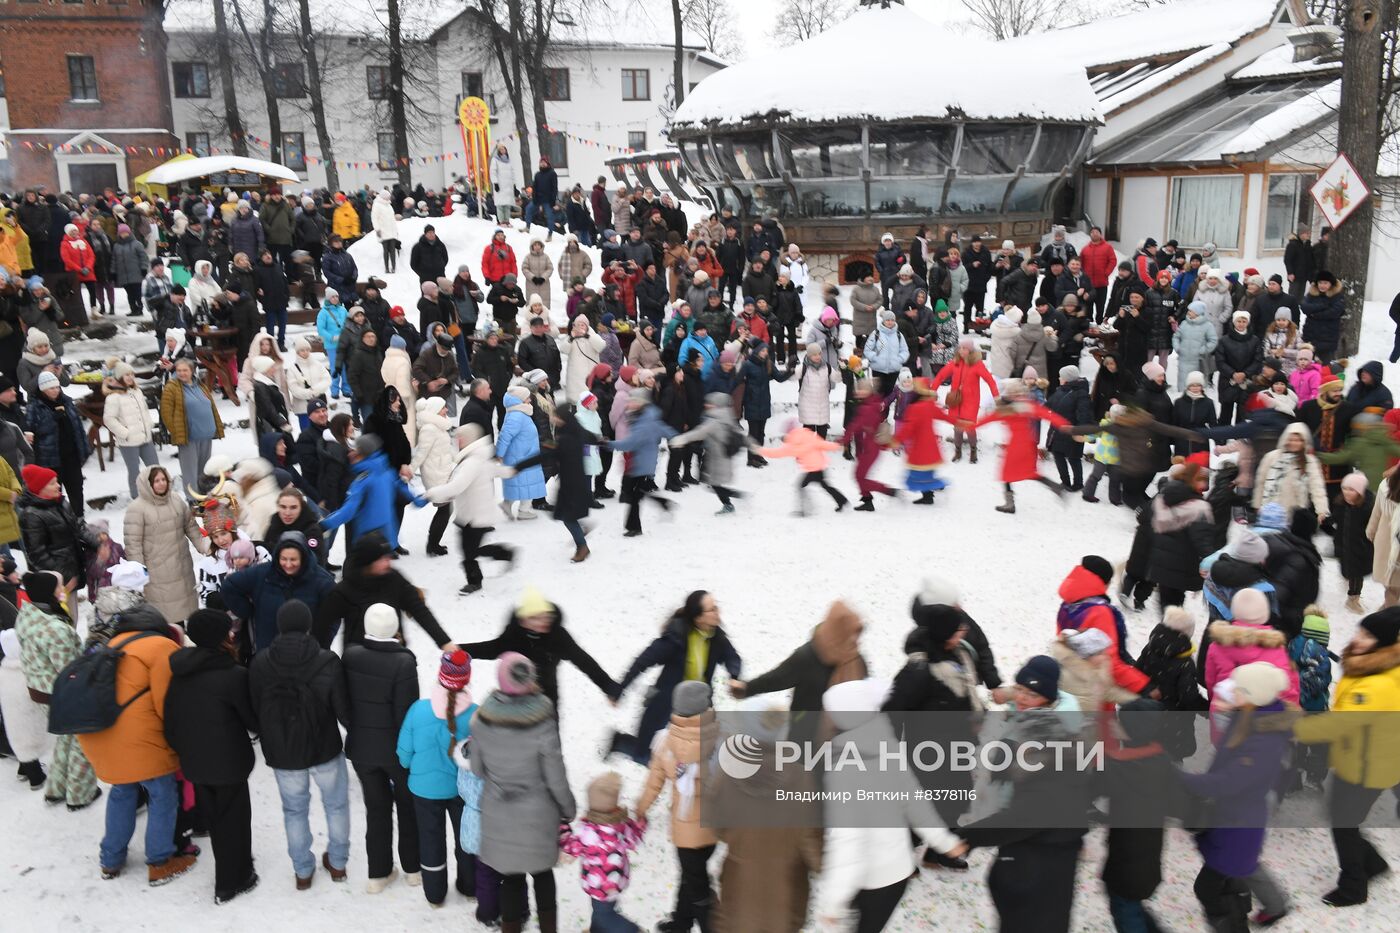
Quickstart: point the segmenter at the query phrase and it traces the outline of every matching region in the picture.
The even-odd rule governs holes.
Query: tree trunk
[[[678,108],[683,101],[685,96],[684,67],[683,23],[681,0],[671,0],[674,31],[674,104]]]
[[[326,174],[326,187],[333,192],[339,189],[338,171],[334,161],[334,146],[327,126],[321,80],[320,66],[315,47],[315,34],[313,30],[308,0],[299,0],[299,12],[301,28],[299,40],[302,44],[307,66],[308,92],[311,102],[313,121]]]
[[[284,158],[282,128],[280,116],[280,106],[276,93],[274,54],[273,44],[275,40],[275,20],[272,0],[263,0],[263,22],[259,34],[259,41],[262,65],[260,69],[264,87],[265,102],[269,121],[270,151],[269,160],[280,164]],[[249,257],[252,261],[256,257]]]
[[[407,126],[407,117],[404,99],[404,57],[399,6],[398,0],[388,0],[387,8],[388,16],[389,46],[390,120],[394,142],[395,170],[400,184],[406,189],[411,188],[411,173],[408,161],[409,156]]]
[[[223,0],[214,0],[215,37],[216,53],[223,98],[225,114],[234,154],[243,157],[248,155],[246,132],[239,110],[234,82],[230,38]]]
[[[1393,0],[1349,0],[1343,19],[1343,64],[1338,121],[1338,150],[1349,158],[1360,178],[1374,193],[1377,185],[1376,173],[1383,115],[1374,103],[1380,100],[1385,29]],[[1363,202],[1331,236],[1328,255],[1330,269],[1342,284],[1347,310],[1338,354],[1349,357],[1357,353],[1366,291],[1375,195]]]

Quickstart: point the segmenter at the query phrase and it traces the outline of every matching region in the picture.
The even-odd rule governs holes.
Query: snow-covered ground
[[[961,581],[966,607],[987,631],[1005,675],[1045,648],[1053,632],[1057,583],[1082,555],[1098,553],[1117,563],[1126,558],[1134,524],[1129,512],[1029,488],[1019,495],[1017,516],[998,514],[997,449],[987,443],[981,464],[958,463],[945,469],[952,484],[931,510],[879,501],[877,514],[831,514],[819,491],[813,518],[791,517],[796,471],[790,460],[739,473],[739,487],[749,493],[733,517],[715,517],[716,501],[704,486],[687,489],[670,521],[648,510],[644,537],[622,538],[623,509],[614,499],[594,518],[590,561],[572,566],[569,535],[548,518],[498,527],[495,538],[520,546],[520,559],[507,575],[488,561],[486,589],[467,598],[456,593],[463,580],[455,557],[429,558],[423,554],[429,513],[410,510],[401,537],[412,553],[398,567],[421,587],[452,637],[469,642],[496,634],[525,585],[534,585],[560,604],[573,635],[618,677],[692,588],[711,589],[749,674],[767,670],[803,641],[834,598],[846,599],[867,621],[864,649],[875,675],[891,676],[900,666],[910,600],[921,577],[934,572]],[[403,930],[441,921],[476,930],[467,901],[452,893],[445,913],[431,912],[419,891],[398,882],[377,897],[364,894],[363,814],[357,781],[352,780],[353,843],[348,885],[333,885],[323,872],[309,892],[295,892],[272,773],[260,763],[252,775],[255,853],[262,882],[256,892],[213,910],[213,863],[208,848],[193,873],[160,890],[149,889],[138,872],[108,883],[100,880],[96,853],[103,827],[102,805],[74,814],[48,807],[21,783],[0,781],[0,928],[173,929],[197,915],[213,929]],[[1336,864],[1328,834],[1320,829],[1272,832],[1264,859],[1295,900],[1295,912],[1275,929],[1298,932],[1346,920],[1377,927],[1400,906],[1400,882],[1388,878],[1373,886],[1371,903],[1339,915],[1320,905],[1319,896],[1331,888]],[[635,800],[644,771],[633,764],[598,761],[609,730],[635,725],[645,687],[639,683],[615,711],[573,667],[561,670],[562,733],[571,783],[580,802],[589,779],[611,765],[625,776],[624,801]],[[997,922],[983,881],[992,856],[978,851],[967,875],[924,874],[912,883],[889,930],[991,930]],[[623,901],[625,911],[649,929],[673,903],[677,873],[663,802],[634,865],[633,885]],[[1179,931],[1204,928],[1191,887],[1200,862],[1187,835],[1170,833],[1163,885],[1151,903],[1165,926]],[[1112,930],[1100,881],[1104,836],[1093,833],[1081,859],[1075,930]],[[479,221],[436,221],[453,261],[477,268],[492,227]],[[118,536],[126,498],[124,470],[89,463],[88,495],[117,494],[104,514]],[[1331,614],[1334,646],[1346,644],[1357,620],[1343,610],[1344,586],[1331,562],[1324,568],[1322,602]],[[561,930],[586,929],[589,906],[570,866],[560,866]],[[1388,357],[1393,332],[1384,306],[1368,306],[1361,359]],[[404,223],[403,272],[388,278],[390,299],[412,309],[418,288],[406,258],[423,222]],[[795,386],[775,385],[774,432],[795,408]],[[420,634],[412,634],[425,690],[437,660]],[[223,445],[234,457],[254,452],[249,430],[233,429]],[[362,276],[380,269],[376,243],[354,247]],[[854,496],[849,464],[837,459],[828,476]],[[1155,617],[1129,619],[1133,649],[1141,646]],[[480,697],[493,685],[492,663],[480,662],[473,687]],[[898,484],[903,464],[887,455],[876,472]],[[1378,832],[1381,848],[1400,860],[1400,833]],[[317,850],[324,846],[324,821],[313,805]],[[74,343],[69,357],[99,357],[89,345]],[[510,242],[522,257],[529,238],[513,231]],[[1364,599],[1379,606],[1381,590],[1368,581]],[[143,842],[139,827],[131,858],[138,865]],[[721,708],[733,705],[721,683],[716,692]],[[562,294],[555,293],[555,318],[562,324]],[[175,468],[173,449],[165,448],[161,460]],[[241,415],[223,402],[226,419]]]

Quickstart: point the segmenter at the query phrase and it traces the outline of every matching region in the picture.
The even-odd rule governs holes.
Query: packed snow
[[[1328,121],[1335,122],[1341,95],[1341,81],[1337,80],[1311,91],[1304,96],[1276,109],[1257,120],[1247,129],[1216,146],[1222,158],[1234,155],[1250,155],[1279,141],[1297,138],[1302,132],[1315,124]]]
[[[1290,42],[1286,42],[1260,55],[1252,62],[1232,75],[1232,79],[1260,79],[1278,77],[1288,77],[1340,70],[1340,62],[1315,59],[1300,61],[1294,61],[1295,46]]]
[[[713,74],[695,88],[676,111],[673,120],[675,126],[730,125],[761,116],[801,122],[818,122],[855,119],[1046,119],[1073,122],[1099,122],[1099,108],[1081,65],[1060,55],[1024,55],[1006,43],[991,43],[958,35],[901,6],[861,9],[836,29],[759,58],[750,59]],[[939,80],[939,75],[987,75],[987,80]]]
[[[941,471],[952,484],[929,510],[880,500],[875,514],[831,514],[823,498],[813,518],[792,517],[796,469],[790,461],[774,461],[766,470],[738,470],[738,515],[716,517],[717,500],[704,486],[686,489],[673,520],[646,511],[644,537],[623,539],[623,509],[615,499],[593,516],[590,561],[572,566],[568,533],[548,518],[497,527],[494,539],[520,546],[518,563],[507,573],[488,561],[485,590],[463,598],[455,538],[449,558],[424,556],[429,512],[409,510],[401,539],[412,554],[397,565],[420,588],[452,637],[468,642],[497,634],[525,586],[533,584],[558,603],[574,636],[618,677],[692,588],[711,589],[749,675],[769,669],[805,640],[834,598],[846,599],[865,618],[864,652],[875,676],[891,677],[902,663],[910,601],[922,576],[937,573],[960,582],[966,608],[986,630],[1005,676],[1046,647],[1053,634],[1058,582],[1083,554],[1099,553],[1119,564],[1127,555],[1134,524],[1129,511],[1027,488],[1013,518],[993,511],[1002,494],[996,476],[1000,430],[988,429],[980,464],[952,463]],[[213,860],[208,845],[193,872],[158,890],[148,888],[141,872],[102,882],[97,861],[104,802],[76,814],[47,806],[21,783],[0,781],[5,830],[0,836],[0,902],[12,930],[34,917],[53,929],[169,930],[186,927],[196,915],[211,929],[329,929],[382,932],[445,924],[475,931],[470,902],[451,892],[442,913],[428,908],[421,891],[398,880],[376,897],[364,893],[363,809],[357,780],[351,780],[352,843],[349,884],[334,885],[323,872],[308,892],[295,891],[273,773],[260,762],[251,778],[259,889],[222,907],[213,907]],[[599,760],[611,729],[635,726],[646,687],[637,685],[614,710],[584,676],[566,664],[560,670],[563,741],[571,786],[580,802],[590,778],[610,767],[625,775],[624,803],[636,801],[644,771],[630,762]],[[890,931],[993,930],[997,922],[984,881],[993,853],[976,851],[968,874],[925,872],[910,884]],[[1263,858],[1293,900],[1293,913],[1274,928],[1289,933],[1335,927],[1340,917],[1318,901],[1335,879],[1335,855],[1324,829],[1271,832]],[[643,848],[633,859],[633,885],[621,900],[622,910],[649,930],[673,904],[678,871],[662,800]],[[1195,931],[1204,927],[1191,885],[1200,863],[1188,835],[1170,832],[1162,885],[1150,905],[1165,928]],[[1098,874],[1104,858],[1103,833],[1089,834],[1080,862],[1073,928],[1089,932],[1113,929]],[[456,265],[477,266],[493,227],[485,221],[434,219]],[[1329,561],[1322,576],[1322,603],[1331,615],[1333,648],[1346,644],[1358,619],[1344,611],[1345,585]],[[1345,912],[1345,921],[1378,927],[1400,907],[1400,881],[1388,876],[1371,885],[1371,903]],[[586,929],[590,904],[576,881],[577,865],[559,866],[560,930]],[[123,468],[98,469],[89,461],[88,496],[116,495],[115,503],[100,513],[119,535],[126,498]],[[1388,358],[1393,330],[1384,306],[1374,302],[1366,310],[1361,359]],[[412,309],[418,287],[405,262],[423,221],[403,222],[404,272],[387,277],[389,300]],[[425,691],[437,668],[436,650],[409,624]],[[795,410],[795,384],[774,385],[774,434]],[[249,429],[232,427],[219,449],[236,457],[254,454]],[[363,276],[379,272],[379,248],[371,239],[352,247]],[[1157,616],[1152,612],[1129,619],[1131,649],[1140,649]],[[478,662],[471,688],[480,699],[494,686],[493,663]],[[837,458],[827,476],[848,494],[855,492],[849,463]],[[896,486],[902,481],[902,461],[887,454],[875,474]],[[311,808],[316,852],[325,846],[324,822],[318,801]],[[1374,834],[1391,858],[1400,857],[1400,832]],[[74,358],[101,356],[101,348],[78,342],[68,352]],[[519,257],[532,237],[512,229],[508,238]],[[244,412],[220,401],[225,421],[235,425]],[[1368,580],[1364,600],[1379,606],[1381,588]],[[723,682],[715,690],[719,708],[733,707]],[[142,822],[133,841],[132,861],[140,864]],[[833,396],[833,423],[840,424],[841,389]],[[562,324],[562,294],[556,290],[554,319]],[[161,460],[175,470],[174,449],[165,447]],[[1389,366],[1389,386],[1400,393],[1396,369]],[[546,247],[557,259],[562,237]],[[709,863],[717,875],[723,848]],[[1186,604],[1202,617],[1198,596]]]

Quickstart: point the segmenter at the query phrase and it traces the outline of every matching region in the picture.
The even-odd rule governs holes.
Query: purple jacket
[[[1211,801],[1208,824],[1212,827],[1196,835],[1197,845],[1207,866],[1229,877],[1242,879],[1257,870],[1268,821],[1268,794],[1279,780],[1288,748],[1291,732],[1251,732],[1238,746],[1231,748],[1222,741],[1208,770],[1200,774],[1182,773],[1183,783],[1190,792]],[[1278,701],[1256,711],[1256,715],[1282,712],[1284,705]]]

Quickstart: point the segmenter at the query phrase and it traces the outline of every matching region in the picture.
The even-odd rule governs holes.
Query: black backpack
[[[314,749],[319,743],[322,732],[323,714],[322,703],[306,679],[284,675],[274,667],[270,667],[276,678],[266,688],[261,703],[260,715],[263,744],[295,754]]]
[[[57,735],[76,735],[96,733],[112,727],[125,709],[150,690],[148,685],[123,704],[116,701],[116,678],[119,661],[127,653],[122,649],[103,644],[76,658],[61,670],[54,683],[49,703],[48,732]],[[143,631],[126,640],[124,646],[146,637],[164,637],[160,632]]]
[[[724,451],[727,456],[732,457],[744,449],[746,436],[742,430],[736,425],[728,425],[724,442]]]

